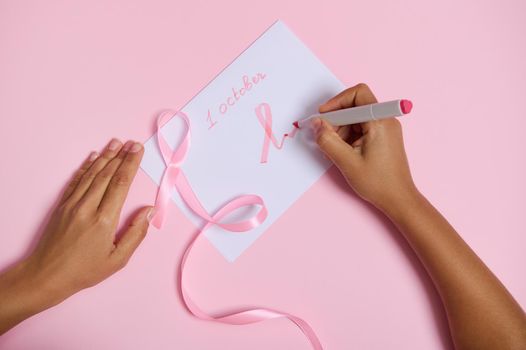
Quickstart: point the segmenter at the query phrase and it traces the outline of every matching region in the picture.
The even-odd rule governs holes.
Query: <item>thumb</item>
[[[135,215],[117,243],[116,242],[116,247],[112,254],[117,261],[118,265],[122,267],[126,264],[146,235],[149,225],[149,219],[154,207],[148,206],[142,208]]]
[[[330,159],[340,168],[351,166],[360,160],[359,155],[353,147],[340,137],[340,136],[328,122],[322,119],[318,118],[313,121],[312,125],[316,136],[316,142],[325,155]]]

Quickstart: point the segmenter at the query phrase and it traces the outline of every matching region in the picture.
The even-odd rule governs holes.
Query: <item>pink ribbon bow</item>
[[[186,261],[195,241],[212,225],[217,225],[228,231],[235,232],[246,232],[260,225],[266,219],[268,212],[262,198],[256,195],[243,195],[236,197],[219,209],[214,215],[210,215],[199,201],[180,167],[186,158],[190,145],[190,122],[186,114],[182,112],[172,112],[168,111],[161,114],[157,121],[157,142],[166,166],[158,191],[155,206],[155,214],[151,222],[156,228],[160,229],[165,220],[171,195],[174,188],[178,191],[182,199],[191,210],[205,220],[206,224],[190,241],[186,248],[180,263],[178,277],[180,295],[187,309],[199,319],[235,325],[242,325],[259,322],[265,320],[285,317],[295,323],[306,336],[315,350],[322,350],[322,346],[312,328],[302,319],[286,313],[266,308],[257,308],[247,309],[215,316],[210,315],[200,309],[190,298],[183,285],[183,279]],[[186,132],[179,146],[173,152],[162,134],[161,129],[172,117],[180,117],[186,124]],[[220,220],[239,208],[253,205],[261,206],[260,210],[250,219],[232,223],[224,223]]]

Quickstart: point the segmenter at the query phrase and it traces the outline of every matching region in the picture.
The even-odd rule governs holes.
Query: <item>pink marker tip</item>
[[[403,114],[407,114],[411,112],[413,105],[411,101],[409,100],[405,100],[405,99],[400,101],[400,107]]]
[[[293,126],[299,129],[299,125],[298,121],[294,121],[296,122],[293,122]]]

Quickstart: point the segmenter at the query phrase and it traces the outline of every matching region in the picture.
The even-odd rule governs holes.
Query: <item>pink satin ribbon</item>
[[[186,261],[193,246],[199,237],[212,225],[217,225],[228,231],[235,232],[246,232],[260,225],[266,218],[268,213],[262,198],[256,195],[243,195],[236,197],[218,210],[214,215],[210,215],[199,201],[180,167],[186,158],[190,145],[190,122],[186,114],[182,112],[172,112],[168,111],[161,114],[157,121],[157,142],[166,166],[157,195],[155,206],[155,214],[151,222],[156,228],[160,229],[165,220],[173,189],[177,189],[182,199],[190,209],[200,217],[204,219],[206,223],[203,228],[192,237],[184,252],[178,271],[179,291],[186,308],[199,319],[235,325],[244,325],[277,318],[287,318],[298,326],[308,339],[315,350],[322,350],[322,347],[314,331],[304,320],[290,314],[266,308],[259,308],[247,309],[215,316],[210,315],[199,308],[190,298],[183,285],[183,279]],[[182,141],[173,152],[162,134],[161,129],[172,117],[179,117],[185,122],[187,129]],[[240,208],[255,205],[262,207],[254,216],[249,219],[231,223],[222,223],[221,219]]]

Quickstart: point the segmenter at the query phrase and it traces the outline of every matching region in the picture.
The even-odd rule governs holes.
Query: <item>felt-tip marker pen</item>
[[[404,99],[397,100],[360,106],[334,111],[313,115],[304,119],[298,120],[292,124],[297,128],[301,128],[308,125],[313,118],[320,118],[326,120],[331,124],[335,126],[354,124],[388,118],[403,116],[411,112],[413,106],[411,101]]]

